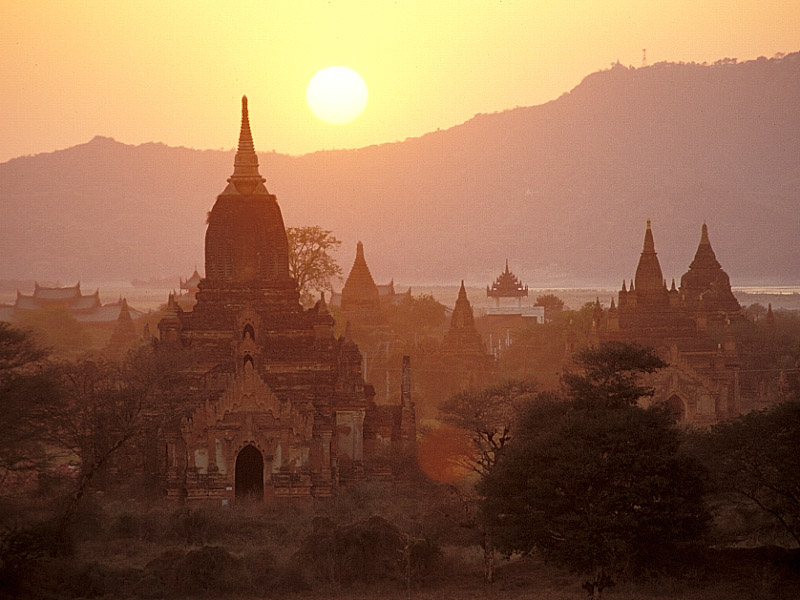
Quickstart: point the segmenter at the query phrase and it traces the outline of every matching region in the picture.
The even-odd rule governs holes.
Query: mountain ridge
[[[646,219],[652,218],[657,250],[668,280],[685,272],[696,248],[703,220],[709,223],[712,244],[735,285],[797,283],[800,261],[794,249],[800,200],[800,93],[800,52],[782,58],[706,66],[665,63],[637,69],[618,66],[588,75],[578,86],[547,103],[476,116],[460,125],[404,140],[346,150],[326,150],[295,156],[260,152],[261,172],[281,205],[287,225],[319,224],[346,241],[337,259],[348,270],[357,240],[364,241],[367,261],[377,279],[425,283],[459,281],[489,284],[509,258],[511,268],[531,287],[612,284],[633,277]],[[203,264],[204,218],[232,170],[233,150],[198,150],[153,142],[132,146],[100,136],[64,150],[12,159],[0,165],[0,252],[4,257],[1,278],[76,279],[125,279],[191,272],[193,264]],[[267,145],[269,136],[252,123],[256,146]],[[232,142],[237,119],[231,115]]]

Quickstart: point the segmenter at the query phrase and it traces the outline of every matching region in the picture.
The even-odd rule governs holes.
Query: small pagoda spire
[[[651,226],[651,220],[647,218],[646,225],[646,229],[644,242],[643,247],[643,253],[655,253],[655,249],[653,236]]]
[[[673,292],[677,292],[677,290],[675,280],[673,277],[672,279],[670,291]]]
[[[464,280],[461,280],[461,285],[458,294],[457,299],[461,301],[462,298],[466,300],[467,298],[465,287]]]
[[[244,195],[251,194],[257,185],[266,181],[260,174],[258,160],[255,150],[249,120],[247,96],[242,96],[242,113],[240,133],[237,152],[234,161],[234,172],[228,181],[234,184],[237,190]]]
[[[766,324],[766,325],[771,326],[770,327],[775,325],[775,319],[771,303],[768,304],[768,309],[764,320]]]
[[[320,295],[319,308],[319,314],[328,314],[328,310],[325,298],[325,292],[321,291]]]
[[[625,279],[623,279],[621,291],[626,292],[626,290],[627,292],[626,283]]]

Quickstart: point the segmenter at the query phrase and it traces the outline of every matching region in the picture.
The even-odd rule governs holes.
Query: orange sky
[[[0,0],[0,160],[67,147],[103,134],[131,144],[155,141],[198,148],[232,148],[236,141],[240,95],[247,93],[257,149],[297,154],[328,148],[356,147],[397,140],[456,125],[478,113],[543,103],[574,87],[586,75],[618,61],[639,67],[645,47],[648,61],[713,61],[727,56],[743,60],[800,50],[800,0],[723,2],[715,0],[621,0],[617,1],[553,0],[354,1],[282,0],[242,2],[138,0],[26,1]],[[317,120],[305,105],[305,87],[314,72],[329,65],[346,65],[358,71],[368,83],[370,98],[365,113],[349,125],[331,125]]]

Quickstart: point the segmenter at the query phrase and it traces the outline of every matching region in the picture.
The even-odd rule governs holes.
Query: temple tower
[[[379,292],[368,267],[364,255],[363,245],[360,240],[357,244],[356,257],[341,294],[341,307],[343,311],[360,311],[364,312],[379,311],[380,307]]]
[[[443,343],[443,351],[448,352],[485,354],[481,337],[475,326],[473,311],[467,296],[463,280],[462,280],[451,319],[450,326]]]
[[[291,288],[295,283],[289,278],[288,261],[288,242],[280,209],[275,196],[269,193],[259,172],[259,166],[250,129],[247,100],[246,95],[242,99],[242,117],[238,148],[234,162],[234,172],[228,180],[228,185],[218,197],[209,215],[205,241],[206,263],[206,288],[229,287],[248,282],[257,282],[261,286],[267,285]]]
[[[635,276],[635,287],[636,301],[639,308],[658,308],[668,306],[669,298],[662,272],[655,248],[650,219],[647,219],[645,235],[643,246]]]
[[[703,223],[701,233],[701,238],[694,258],[687,271],[681,278],[680,292],[688,309],[709,312],[714,312],[726,317],[740,313],[741,307],[731,291],[730,280],[728,275],[721,267],[712,248],[709,238],[707,225]]]
[[[246,97],[242,99],[241,128],[233,173],[209,214],[206,236],[206,277],[199,282],[195,306],[184,312],[171,294],[166,313],[159,325],[162,344],[185,346],[197,360],[185,375],[190,388],[202,391],[206,399],[192,402],[179,429],[167,435],[167,490],[170,497],[201,501],[216,500],[227,502],[243,497],[307,499],[328,496],[342,483],[364,477],[364,420],[373,408],[374,390],[363,380],[360,351],[349,334],[337,340],[333,334],[333,321],[323,297],[313,308],[305,310],[300,304],[296,282],[289,275],[287,238],[277,197],[269,193],[260,174],[249,123]]]

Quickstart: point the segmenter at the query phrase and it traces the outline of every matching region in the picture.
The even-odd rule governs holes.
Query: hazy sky
[[[326,148],[356,147],[397,140],[456,125],[478,113],[543,103],[574,87],[586,75],[618,61],[639,67],[645,47],[648,61],[713,61],[727,56],[743,60],[800,50],[800,0],[723,2],[716,0],[526,0],[380,1],[263,0],[254,2],[109,0],[0,0],[0,159],[64,148],[103,134],[131,144],[155,141],[198,148],[232,148],[236,143],[240,95],[248,94],[256,149],[298,154]],[[305,103],[305,87],[316,70],[333,65],[349,66],[361,74],[369,87],[369,102],[364,113],[352,123],[334,126],[315,119]]]

